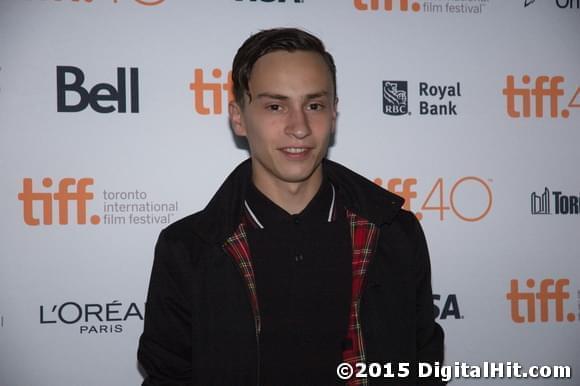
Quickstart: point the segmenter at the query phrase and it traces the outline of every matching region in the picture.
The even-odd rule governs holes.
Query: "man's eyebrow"
[[[261,98],[267,98],[279,100],[287,100],[290,98],[289,97],[281,94],[277,94],[265,92],[257,95],[256,98],[260,99]],[[321,91],[315,93],[307,94],[305,99],[309,100],[327,96],[329,93],[326,91]]]
[[[314,99],[322,97],[325,97],[329,95],[330,94],[326,91],[320,91],[320,92],[309,94],[307,94],[306,99]]]
[[[263,98],[267,98],[281,100],[288,100],[289,98],[289,97],[284,95],[265,92],[266,93],[261,93],[256,96],[257,99]]]

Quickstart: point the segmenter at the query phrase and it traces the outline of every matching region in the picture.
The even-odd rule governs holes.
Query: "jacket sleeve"
[[[426,241],[424,233],[417,219],[413,216],[415,224],[415,237],[417,272],[416,270],[417,328],[416,334],[417,342],[417,361],[431,363],[438,362],[443,365],[444,355],[444,334],[440,325],[435,322],[435,318],[431,282],[431,272],[429,255]],[[439,380],[428,378],[430,379],[419,379],[419,385],[423,384],[432,386],[439,385],[444,385],[445,383]]]
[[[139,342],[138,359],[142,367],[147,374],[142,386],[192,386],[192,361],[191,292],[187,272],[191,271],[191,261],[188,257],[187,250],[182,242],[168,239],[166,229],[160,233],[155,249],[155,253],[145,310],[144,325],[144,330]]]

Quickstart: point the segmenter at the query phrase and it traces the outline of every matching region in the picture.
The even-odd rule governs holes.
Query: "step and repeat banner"
[[[196,0],[4,0],[0,1],[0,225],[0,386],[137,385],[143,380],[136,356],[155,241],[160,230],[173,221],[203,208],[225,177],[249,153],[231,133],[227,116],[231,62],[240,43],[260,29],[282,26],[301,27],[319,36],[337,60],[339,112],[337,134],[328,156],[407,199],[404,207],[415,212],[425,230],[431,251],[435,313],[446,334],[446,363],[511,362],[527,366],[570,366],[572,378],[513,379],[507,366],[501,379],[455,378],[454,385],[580,385],[580,5],[578,0]]]

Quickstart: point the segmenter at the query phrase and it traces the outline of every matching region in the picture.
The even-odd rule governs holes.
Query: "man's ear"
[[[337,113],[338,101],[338,97],[336,97],[334,101],[332,117],[332,133],[334,133],[336,129]]]
[[[228,105],[228,109],[230,121],[234,132],[237,136],[246,136],[246,129],[244,124],[243,115],[242,109],[237,102],[231,101]]]

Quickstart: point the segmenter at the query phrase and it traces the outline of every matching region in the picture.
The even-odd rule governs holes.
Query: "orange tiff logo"
[[[506,96],[507,114],[513,118],[518,118],[522,117],[527,118],[532,115],[532,110],[534,110],[534,117],[541,118],[545,116],[545,100],[548,100],[549,117],[554,118],[561,117],[568,118],[570,114],[570,108],[575,108],[580,107],[580,102],[575,102],[580,92],[580,87],[577,87],[574,95],[570,100],[565,108],[560,109],[561,99],[565,93],[561,85],[566,79],[562,76],[548,76],[542,75],[537,77],[533,80],[529,75],[522,76],[521,81],[523,85],[516,87],[514,74],[506,76],[506,86],[501,92]]]
[[[569,279],[545,279],[540,282],[539,291],[534,290],[536,283],[534,279],[526,279],[526,287],[532,291],[519,291],[519,281],[513,278],[510,283],[510,291],[506,295],[506,299],[510,301],[511,309],[511,317],[514,322],[518,323],[522,323],[526,322],[531,323],[536,322],[537,312],[535,307],[539,306],[540,322],[549,322],[551,314],[557,323],[564,321],[564,308],[565,300],[570,299],[570,293],[565,290],[569,283]],[[566,315],[566,319],[570,322],[576,321],[576,315],[571,312]],[[550,312],[550,304],[553,304],[553,313]]]
[[[194,80],[189,84],[189,88],[193,93],[194,100],[193,104],[196,112],[202,115],[207,115],[211,114],[218,115],[222,114],[224,104],[233,100],[231,72],[230,70],[224,79],[222,79],[223,71],[215,67],[211,73],[213,79],[218,81],[210,82],[204,80],[204,71],[198,68],[194,70]],[[206,106],[206,97],[208,97],[213,110]],[[228,98],[224,101],[223,94],[224,90]]]
[[[476,222],[485,218],[489,213],[493,204],[493,194],[489,182],[491,182],[475,176],[464,176],[450,183],[446,181],[441,177],[436,179],[432,184],[428,194],[424,197],[418,197],[417,188],[418,180],[415,178],[392,178],[385,182],[380,178],[375,178],[374,183],[385,188],[389,191],[400,196],[405,200],[403,206],[404,209],[415,212],[415,216],[421,221],[426,213],[438,213],[440,222],[445,220],[445,214],[449,211],[460,220],[468,222]],[[459,203],[461,201],[465,201],[466,188],[479,189],[480,193],[477,199],[473,199],[480,208],[474,213],[466,213]],[[414,210],[414,204],[417,199],[421,202],[419,210]]]
[[[36,226],[40,224],[40,220],[35,210],[35,203],[39,203],[40,209],[43,225],[49,225],[53,224],[53,202],[57,201],[58,223],[64,225],[69,224],[69,202],[76,202],[76,224],[86,224],[87,220],[87,202],[93,200],[94,193],[87,191],[87,187],[93,185],[94,181],[92,178],[83,178],[76,180],[73,178],[63,178],[58,183],[58,189],[55,193],[49,192],[38,192],[33,189],[33,180],[30,178],[24,178],[22,191],[18,195],[18,200],[22,201],[23,207],[23,217],[24,221],[27,225]],[[49,188],[53,186],[53,180],[50,178],[44,178],[41,183],[45,188]],[[100,224],[100,217],[97,215],[92,215],[90,219],[91,224]]]
[[[385,11],[393,11],[393,0],[371,0],[367,1],[363,0],[354,0],[354,5],[357,10],[365,11],[370,10],[380,10],[380,3],[382,3]],[[409,10],[409,0],[398,0],[397,2],[401,11],[405,12]],[[419,2],[411,1],[411,10],[414,12],[418,12],[421,10],[421,6]]]

